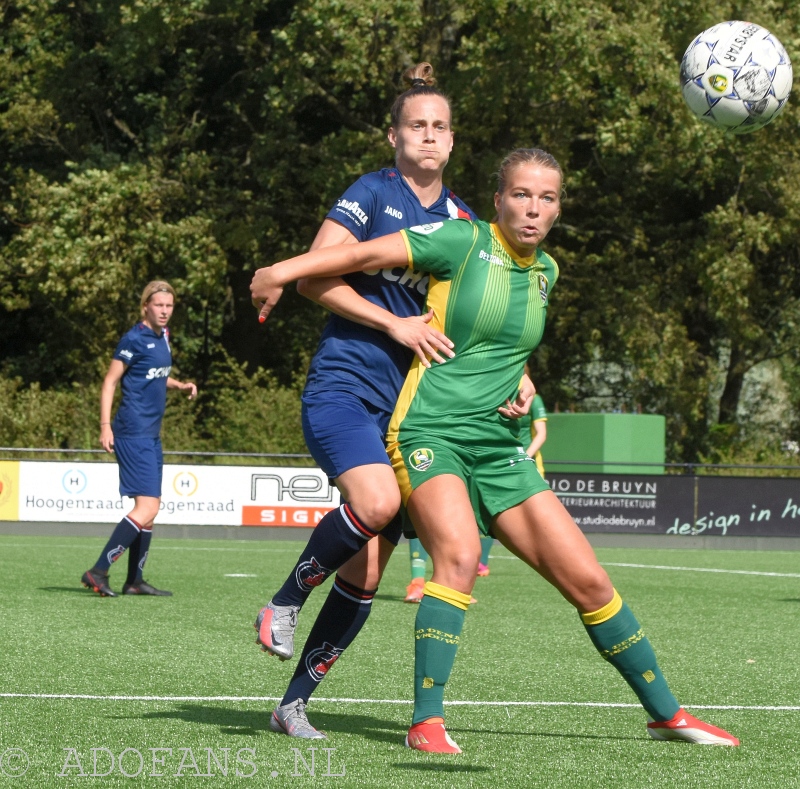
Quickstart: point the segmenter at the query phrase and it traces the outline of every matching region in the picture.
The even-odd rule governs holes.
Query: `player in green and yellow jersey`
[[[647,732],[655,739],[676,739],[699,744],[738,745],[737,738],[686,713],[671,693],[648,640],[630,609],[623,603],[582,532],[543,479],[520,443],[517,427],[496,411],[498,401],[515,401],[526,358],[541,340],[548,301],[559,270],[553,260],[537,248],[559,216],[562,181],[561,168],[551,155],[539,149],[518,149],[506,157],[500,169],[495,204],[498,216],[496,224],[458,220],[414,228],[365,243],[318,250],[258,271],[250,287],[253,301],[265,319],[280,297],[284,285],[301,277],[323,276],[410,264],[414,272],[430,272],[428,307],[433,309],[438,326],[454,343],[455,357],[432,369],[415,362],[404,385],[388,432],[388,449],[409,515],[435,565],[418,610],[415,627],[414,715],[405,743],[413,749],[442,753],[461,752],[444,729],[443,691],[454,662],[480,556],[479,524],[489,515],[494,537],[553,584],[576,609],[596,649],[622,674],[648,714]],[[353,550],[344,534],[339,562],[347,559]]]
[[[423,435],[436,434],[446,443],[462,441],[464,429],[485,439],[487,420],[492,410],[488,402],[508,391],[515,392],[519,381],[515,371],[524,363],[527,349],[538,344],[544,328],[548,293],[557,278],[557,264],[544,251],[523,259],[507,246],[495,227],[482,223],[454,223],[452,228],[436,223],[404,231],[411,260],[422,261],[421,268],[431,272],[427,305],[435,314],[434,325],[442,331],[444,325],[456,334],[452,339],[459,352],[459,365],[446,364],[432,377],[424,373],[425,366],[414,365],[401,393],[389,433],[399,430],[398,418],[408,417]],[[499,427],[504,441],[511,435],[530,429],[530,418],[521,417],[518,422],[500,417],[495,409],[490,421]],[[407,602],[420,602],[423,597],[425,554],[418,550],[420,566],[415,569],[412,556],[412,574],[417,570],[418,578],[407,587]],[[494,540],[484,535],[478,573],[488,574],[488,568],[483,560]],[[410,401],[418,397],[426,402],[421,414]],[[527,452],[528,440],[520,437],[520,452]],[[434,415],[448,412],[448,418],[444,420]],[[502,351],[508,348],[513,361]]]
[[[516,490],[523,499],[548,488],[520,443],[518,424],[496,412],[497,401],[515,398],[527,358],[543,335],[549,292],[558,277],[558,267],[550,256],[539,250],[524,257],[507,242],[497,226],[479,222],[452,222],[401,230],[413,266],[430,273],[428,305],[434,311],[436,326],[450,338],[457,350],[456,357],[433,369],[414,362],[401,392],[387,435],[387,445],[405,502],[414,489],[430,478],[430,470],[435,464],[438,473],[474,476],[483,500],[492,515],[496,503],[506,503],[506,490]],[[448,465],[448,472],[438,471],[442,464]]]

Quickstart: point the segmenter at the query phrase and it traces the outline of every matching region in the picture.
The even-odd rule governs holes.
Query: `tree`
[[[758,403],[741,395],[766,363],[788,384],[795,381],[798,356],[798,222],[796,100],[773,125],[748,137],[726,136],[695,121],[683,104],[677,84],[679,59],[693,35],[720,19],[741,16],[735,4],[715,5],[712,12],[684,0],[605,2],[598,0],[427,0],[423,2],[375,0],[139,0],[129,3],[52,0],[9,0],[4,4],[0,72],[0,266],[4,275],[0,328],[7,339],[2,362],[14,378],[48,387],[93,378],[143,278],[167,271],[185,292],[176,325],[182,340],[180,364],[210,381],[239,380],[240,370],[269,370],[274,384],[293,388],[325,319],[321,309],[288,292],[275,316],[263,327],[256,323],[246,290],[254,268],[305,250],[334,199],[360,173],[392,163],[384,133],[403,69],[422,58],[432,61],[453,105],[457,141],[446,182],[488,219],[491,215],[492,176],[503,154],[515,146],[540,145],[554,152],[567,173],[564,216],[546,244],[562,266],[545,341],[535,360],[536,378],[548,404],[587,409],[638,408],[668,416],[670,459],[696,460],[720,444],[750,438]],[[758,21],[776,33],[792,54],[800,51],[800,6],[771,0],[759,5]],[[800,439],[797,397],[789,396],[786,432]],[[199,414],[210,433],[220,430],[219,413],[206,401]]]
[[[191,185],[162,177],[145,166],[121,165],[113,170],[90,170],[72,175],[62,184],[46,182],[42,176],[31,174],[19,190],[12,190],[12,204],[4,211],[21,229],[0,252],[1,301],[8,314],[6,337],[15,351],[5,360],[11,374],[40,382],[44,387],[92,380],[104,371],[117,340],[140,316],[138,300],[144,284],[153,279],[168,279],[180,295],[176,341],[193,375],[202,374],[219,340],[225,300],[225,258],[212,232],[210,220],[191,211]]]

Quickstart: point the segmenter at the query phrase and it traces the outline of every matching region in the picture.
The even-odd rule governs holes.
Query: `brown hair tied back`
[[[398,96],[391,109],[391,127],[398,128],[405,102],[409,97],[424,96],[439,96],[445,100],[449,109],[450,103],[448,97],[435,87],[436,82],[433,66],[425,61],[407,69],[403,74],[403,79],[410,87]]]
[[[422,62],[407,69],[403,74],[403,80],[409,83],[412,89],[418,87],[426,86],[431,87],[435,86],[436,82],[434,75],[434,70],[431,64],[426,62]]]
[[[505,190],[510,173],[518,167],[530,164],[535,165],[558,172],[563,182],[563,172],[560,165],[553,155],[543,149],[535,148],[518,148],[509,153],[504,159],[496,176],[498,183],[497,192],[502,194]],[[562,184],[561,194],[560,199],[564,197],[564,188]]]

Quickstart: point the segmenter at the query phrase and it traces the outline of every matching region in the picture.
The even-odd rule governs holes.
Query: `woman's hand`
[[[510,419],[517,419],[525,415],[529,412],[536,390],[534,385],[526,373],[521,380],[517,397],[513,403],[507,399],[505,405],[498,408],[498,412],[503,416]]]
[[[387,332],[392,339],[402,345],[414,351],[425,367],[430,368],[430,358],[440,364],[455,356],[453,349],[454,345],[443,333],[429,325],[434,316],[434,312],[431,308],[425,315],[398,318],[388,327]]]
[[[100,443],[104,450],[109,453],[113,452],[114,444],[114,436],[110,423],[106,423],[100,426]]]
[[[253,306],[260,310],[258,319],[261,323],[265,322],[269,314],[279,301],[283,292],[283,286],[276,283],[275,276],[271,266],[258,269],[255,273],[250,286],[251,298]]]
[[[187,393],[190,400],[195,398],[197,394],[197,386],[192,382],[182,382],[169,376],[167,380],[167,388],[181,391]]]

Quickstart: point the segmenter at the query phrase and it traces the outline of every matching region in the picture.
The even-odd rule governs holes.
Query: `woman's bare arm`
[[[252,304],[259,309],[259,320],[263,322],[280,299],[284,287],[291,282],[304,278],[334,276],[359,271],[408,265],[408,253],[400,232],[361,243],[341,245],[319,249],[257,270],[250,285]]]

